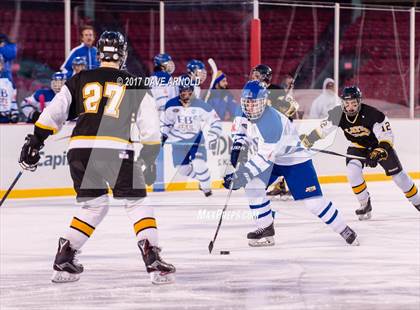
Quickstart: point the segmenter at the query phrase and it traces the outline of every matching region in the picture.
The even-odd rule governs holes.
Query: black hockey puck
[[[223,255],[229,255],[230,253],[230,251],[220,251],[220,254]]]

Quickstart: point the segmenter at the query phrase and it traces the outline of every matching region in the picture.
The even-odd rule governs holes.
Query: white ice
[[[145,271],[131,226],[122,207],[113,206],[108,215],[85,246],[79,258],[86,268],[79,282],[67,284],[52,284],[50,278],[58,237],[63,234],[76,210],[72,198],[9,200],[0,210],[1,227],[0,284],[0,309],[247,309],[342,309],[419,310],[420,303],[420,215],[392,182],[368,183],[372,197],[373,217],[371,221],[359,222],[353,212],[357,204],[348,184],[323,185],[324,193],[331,198],[360,237],[361,247],[348,247],[343,240],[296,202],[274,201],[273,206],[277,210],[275,246],[270,248],[251,248],[247,246],[246,233],[254,228],[251,219],[225,219],[213,253],[209,255],[207,247],[214,233],[218,219],[199,219],[199,210],[216,210],[222,208],[227,191],[218,189],[212,197],[206,199],[200,191],[151,193],[151,200],[155,207],[164,259],[177,267],[176,285],[152,286]],[[242,191],[236,191],[232,197],[229,210],[243,211],[248,208]],[[220,250],[229,250],[231,255],[219,256]]]

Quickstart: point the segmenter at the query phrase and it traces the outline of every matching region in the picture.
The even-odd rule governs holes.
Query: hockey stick
[[[209,89],[207,93],[204,101],[207,102],[210,96],[211,91],[214,85],[215,80],[216,80],[218,69],[216,64],[213,58],[209,58],[208,61],[209,64],[211,68],[212,72],[212,79],[210,83]]]
[[[223,216],[226,210],[232,193],[233,187],[233,180],[230,185],[229,190],[224,207],[222,210],[217,227],[213,238],[210,242],[208,246],[209,253],[211,254],[212,251],[221,226]]]
[[[355,156],[356,155],[343,154],[332,151],[325,150],[313,148],[309,148],[310,151],[318,152],[331,155],[348,158],[349,159],[356,159],[364,161],[367,159],[365,157]]]
[[[0,202],[0,207],[1,207],[3,203],[6,199],[18,181],[21,176],[22,176],[23,172],[24,171],[19,171],[19,172],[10,186],[9,189],[8,189],[3,197]]]

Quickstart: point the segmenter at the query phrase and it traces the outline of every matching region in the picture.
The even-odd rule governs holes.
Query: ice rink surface
[[[323,185],[324,192],[336,205],[359,236],[361,247],[348,247],[342,239],[312,215],[298,202],[274,201],[273,206],[277,213],[275,223],[276,245],[269,248],[251,248],[247,246],[246,233],[254,229],[252,221],[244,217],[225,219],[213,254],[209,255],[207,248],[217,224],[217,218],[201,219],[205,211],[214,211],[223,207],[227,191],[218,189],[211,198],[205,198],[200,191],[156,193],[150,193],[151,203],[156,206],[155,210],[158,221],[163,258],[177,267],[177,284],[153,287],[145,271],[131,225],[122,207],[113,206],[108,215],[85,246],[79,258],[86,268],[79,282],[64,284],[52,284],[50,278],[58,237],[64,232],[76,210],[73,198],[10,200],[0,210],[1,231],[0,309],[265,309],[320,309],[419,310],[420,303],[420,215],[392,182],[377,182],[367,184],[372,195],[373,213],[372,221],[359,222],[353,213],[357,203],[348,184]],[[233,194],[229,208],[241,215],[249,208],[241,190]],[[219,255],[220,250],[230,250],[230,255]]]

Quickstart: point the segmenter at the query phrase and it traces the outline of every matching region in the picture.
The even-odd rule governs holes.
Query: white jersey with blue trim
[[[151,77],[151,92],[155,100],[157,109],[161,114],[165,108],[165,104],[171,99],[177,96],[177,90],[173,82],[173,78],[166,72],[162,71],[158,71],[153,73]]]
[[[249,143],[253,152],[245,166],[255,175],[260,173],[269,167],[271,163],[288,166],[298,164],[309,160],[311,154],[301,146],[301,142],[297,130],[291,121],[285,116],[271,107],[267,107],[262,115],[257,121],[250,121],[243,115],[236,116],[233,122],[232,131],[232,137],[234,141],[239,141]]]
[[[0,78],[0,112],[5,113],[9,113],[9,112],[17,110],[16,95],[16,89],[11,81],[7,78]]]
[[[168,136],[167,142],[179,142],[179,141],[192,139],[202,132],[204,128],[208,127],[208,134],[217,137],[219,137],[222,131],[220,119],[215,110],[211,106],[200,99],[192,98],[189,106],[183,106],[178,96],[168,101],[165,107],[165,111],[161,116],[161,133]]]

